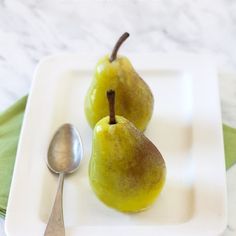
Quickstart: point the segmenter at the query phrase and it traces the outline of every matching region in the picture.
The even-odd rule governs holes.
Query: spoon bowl
[[[62,173],[66,174],[74,172],[78,168],[83,155],[82,144],[81,139],[78,132],[74,126],[70,124],[64,124],[58,129],[53,138],[50,144],[48,152],[47,160],[47,164],[50,169],[57,174]]]

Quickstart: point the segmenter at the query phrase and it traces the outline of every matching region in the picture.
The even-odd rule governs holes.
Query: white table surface
[[[23,95],[29,92],[33,72],[38,61],[44,56],[60,52],[95,52],[99,54],[109,53],[115,41],[124,31],[128,31],[131,35],[129,42],[122,47],[123,52],[189,52],[199,54],[206,53],[214,56],[218,64],[223,123],[236,127],[236,19],[236,1],[222,0],[209,0],[199,1],[177,0],[136,1],[132,0],[128,1],[102,0],[98,1],[54,0],[0,0],[0,112],[6,108]],[[223,236],[236,235],[236,165],[227,171],[228,202],[228,226]],[[4,236],[4,220],[0,219],[0,236]]]

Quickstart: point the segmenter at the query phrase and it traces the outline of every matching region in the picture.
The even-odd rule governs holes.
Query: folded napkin
[[[223,127],[224,144],[225,154],[226,169],[230,168],[235,162],[236,164],[236,129],[228,126],[224,124]]]
[[[23,117],[27,98],[26,96],[19,100],[13,105],[4,112],[0,114],[0,217],[4,217],[6,213],[6,209],[10,187],[12,174],[14,166],[15,160],[16,151]]]
[[[11,180],[15,159],[16,152],[22,121],[27,100],[27,95],[19,100],[4,112],[0,114],[0,216],[4,217],[6,213],[6,209],[10,187]],[[227,169],[233,165],[236,161],[236,130],[226,125],[223,125],[224,139],[225,153],[226,167]]]

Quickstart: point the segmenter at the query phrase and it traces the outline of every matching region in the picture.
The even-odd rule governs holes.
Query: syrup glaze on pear
[[[90,126],[93,128],[98,121],[109,114],[106,97],[105,95],[107,90],[112,89],[116,91],[117,104],[116,105],[116,114],[124,117],[132,122],[136,127],[142,131],[144,131],[150,120],[152,115],[154,99],[150,88],[134,69],[127,57],[117,56],[118,50],[124,41],[128,38],[129,34],[128,33],[124,33],[117,42],[112,52],[111,56],[108,55],[100,59],[97,63],[93,80],[85,98],[85,113]]]
[[[152,205],[162,189],[165,181],[166,171],[165,163],[161,154],[152,142],[139,130],[129,121],[123,117],[119,116],[115,116],[115,107],[114,109],[115,96],[114,91],[109,91],[107,94],[109,102],[110,112],[110,116],[105,117],[96,124],[93,133],[93,138],[92,153],[89,166],[89,176],[91,187],[99,199],[107,205],[120,211],[127,212],[137,212],[143,210]]]

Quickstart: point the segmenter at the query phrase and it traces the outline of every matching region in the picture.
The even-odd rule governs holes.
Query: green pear
[[[139,212],[149,207],[155,200],[161,191],[165,182],[166,170],[165,162],[161,154],[152,142],[128,120],[121,116],[115,116],[114,103],[114,91],[109,91],[108,96],[110,107],[110,116],[105,117],[97,123],[93,131],[93,138],[92,153],[89,165],[89,174],[90,184],[93,190],[99,199],[107,205],[120,211],[125,212]]]
[[[117,99],[116,110],[117,115],[123,116],[134,124],[139,130],[144,131],[150,120],[152,115],[154,99],[151,91],[149,87],[145,82],[138,74],[133,67],[128,58],[122,56],[118,57],[117,52],[121,45],[129,35],[128,33],[124,33],[120,38],[116,44],[110,58],[108,55],[100,59],[97,63],[93,80],[85,98],[85,113],[90,126],[93,128],[98,121],[109,114],[108,108],[106,105],[106,91],[111,89],[115,90]]]

